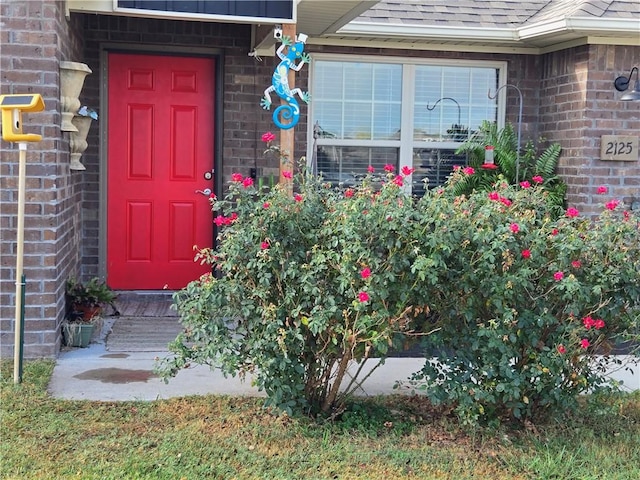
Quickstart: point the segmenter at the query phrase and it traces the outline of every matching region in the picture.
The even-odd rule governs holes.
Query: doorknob
[[[212,192],[212,190],[208,188],[203,189],[205,190],[195,190],[195,193],[198,193],[206,196],[210,196]]]

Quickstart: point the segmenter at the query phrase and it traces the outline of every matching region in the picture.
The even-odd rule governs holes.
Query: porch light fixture
[[[631,71],[628,77],[622,76],[617,77],[614,82],[614,85],[617,90],[622,92],[627,90],[631,81],[632,76],[635,70],[636,74],[636,80],[632,90],[624,94],[620,98],[620,100],[625,101],[636,101],[640,100],[640,81],[638,67],[634,66]]]

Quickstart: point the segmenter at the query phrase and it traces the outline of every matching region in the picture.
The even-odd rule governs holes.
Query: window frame
[[[498,86],[507,84],[507,61],[460,59],[408,58],[402,57],[362,55],[345,55],[325,53],[313,54],[313,59],[309,71],[309,84],[312,96],[308,111],[307,134],[307,153],[308,165],[312,166],[315,146],[358,147],[389,147],[399,149],[399,170],[405,166],[412,167],[414,149],[434,148],[445,149],[456,149],[462,142],[414,140],[414,118],[415,80],[416,66],[441,66],[450,67],[454,66],[467,67],[495,68],[498,73]],[[400,121],[401,129],[399,140],[319,139],[314,139],[314,113],[313,88],[315,72],[314,61],[327,61],[347,63],[359,63],[398,64],[402,65],[402,87]],[[498,94],[496,109],[498,127],[503,128],[505,124],[506,110],[506,89],[502,89]]]

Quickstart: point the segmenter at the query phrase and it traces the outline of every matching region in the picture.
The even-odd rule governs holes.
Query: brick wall
[[[548,54],[542,58],[540,122],[540,133],[551,141],[558,142],[563,146],[559,171],[569,186],[567,197],[568,204],[577,208],[588,216],[598,213],[604,200],[615,198],[624,200],[628,209],[633,200],[640,198],[640,162],[613,162],[600,160],[600,139],[602,135],[640,135],[640,103],[619,101],[621,94],[614,89],[613,82],[618,75],[628,75],[632,65],[638,65],[640,58],[640,48],[619,46],[591,45]],[[607,185],[610,193],[605,197],[596,194],[599,185]]]
[[[81,47],[76,34],[77,25],[65,19],[62,1],[44,0],[4,2],[0,5],[0,14],[4,22],[0,37],[2,45],[0,89],[3,94],[24,93],[40,93],[45,100],[45,111],[23,117],[25,131],[41,134],[44,138],[41,142],[29,145],[27,151],[25,223],[24,272],[27,278],[25,306],[25,357],[55,356],[60,346],[60,323],[64,314],[64,280],[79,264],[79,254],[76,243],[81,240],[75,227],[79,222],[79,205],[78,185],[69,175],[68,135],[60,132],[59,77],[59,61],[64,60],[78,60]],[[0,254],[0,353],[3,357],[13,355],[14,340],[16,233],[18,154],[17,146],[3,141],[1,145],[0,184],[1,197],[0,220],[1,231]]]

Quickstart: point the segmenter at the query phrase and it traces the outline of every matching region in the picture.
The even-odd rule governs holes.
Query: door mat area
[[[168,295],[119,295],[115,302],[115,306],[120,316],[125,317],[178,317],[177,311],[172,308],[172,298]]]
[[[106,339],[106,350],[112,352],[168,352],[168,344],[173,341],[183,328],[177,316],[169,317],[150,317],[146,316],[134,317],[120,316],[114,323]]]

